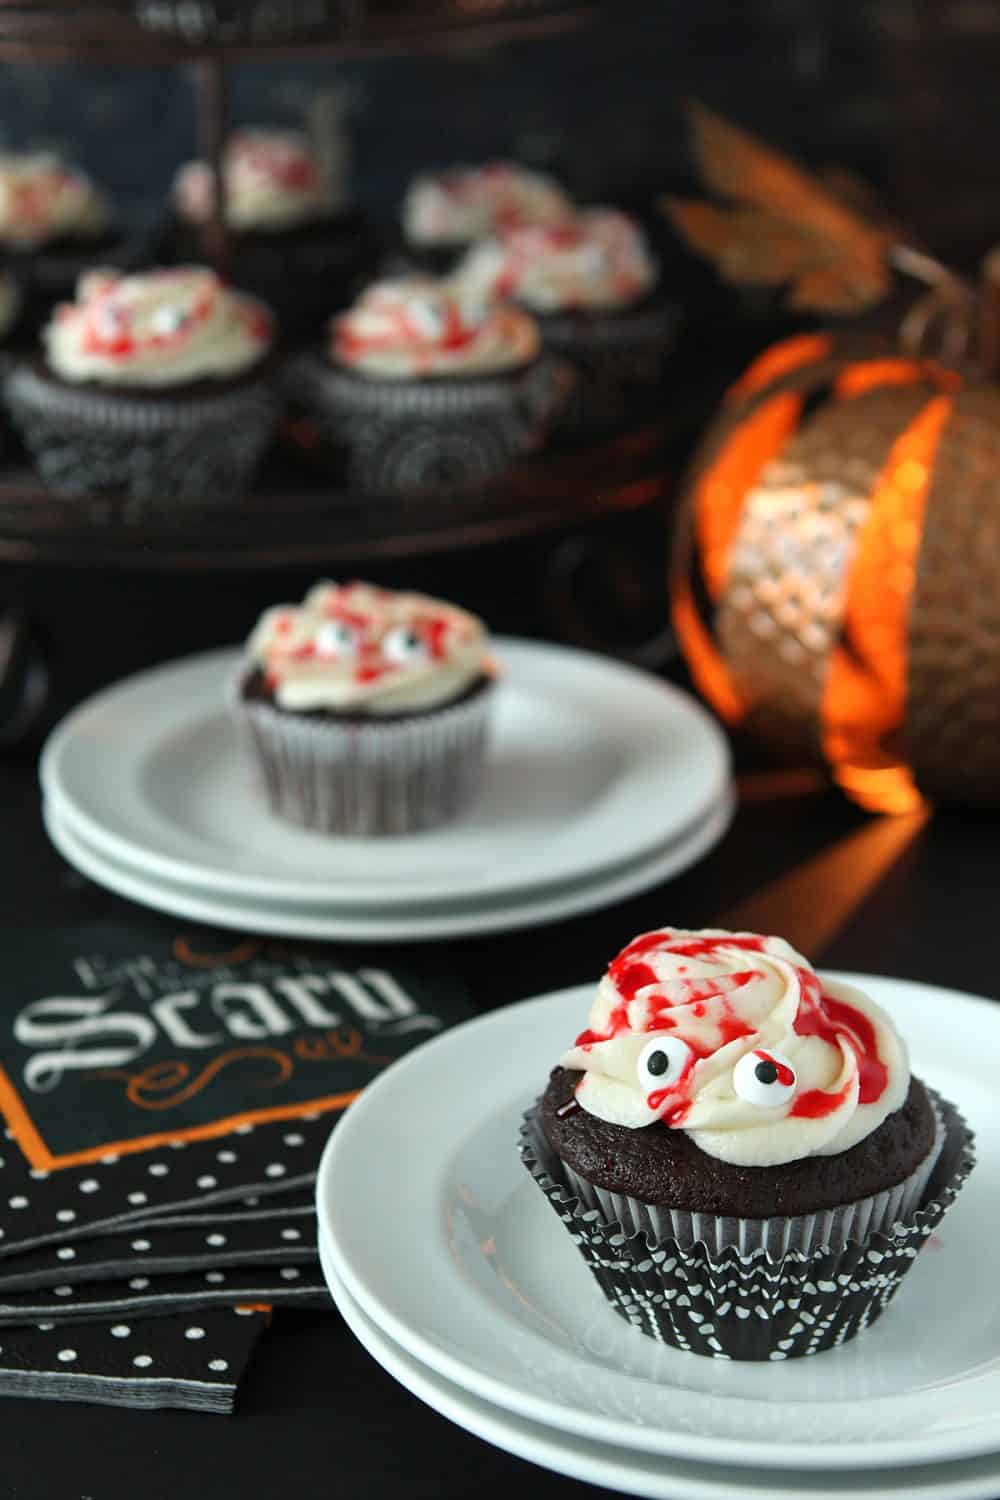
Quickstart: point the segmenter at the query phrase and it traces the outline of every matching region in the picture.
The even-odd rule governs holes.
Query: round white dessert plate
[[[730,782],[730,758],[725,738],[711,717],[690,695],[630,666],[566,647],[499,637],[495,647],[504,672],[495,690],[495,725],[483,792],[466,814],[439,829],[404,837],[346,838],[308,832],[273,816],[257,786],[226,703],[242,659],[238,651],[217,651],[146,671],[100,693],[73,711],[53,732],[41,757],[44,793],[90,848],[154,876],[236,900],[389,907],[513,896],[580,879],[647,857],[690,834],[716,808]]]
[[[862,1496],[869,1500],[993,1500],[1000,1491],[1000,1458],[994,1456],[922,1466],[834,1472],[731,1467],[713,1463],[710,1450],[699,1463],[673,1457],[666,1464],[662,1457],[601,1443],[538,1424],[482,1400],[423,1365],[393,1340],[359,1308],[337,1277],[322,1233],[319,1242],[320,1260],[333,1298],[348,1327],[383,1369],[426,1404],[461,1427],[505,1451],[575,1479],[656,1500],[737,1500],[749,1496],[780,1500],[841,1500],[845,1496]]]
[[[298,906],[272,902],[234,899],[159,878],[92,848],[46,798],[43,808],[44,825],[58,851],[83,874],[120,895],[163,912],[223,928],[276,936],[359,942],[428,941],[451,937],[487,935],[561,920],[612,904],[669,880],[698,861],[723,836],[732,819],[736,796],[730,790],[690,835],[633,864],[587,880],[505,901],[490,898],[448,905],[377,908]]]
[[[767,1364],[709,1360],[662,1345],[627,1325],[608,1305],[561,1222],[522,1165],[517,1150],[520,1115],[543,1088],[550,1068],[584,1025],[594,986],[579,987],[506,1008],[460,1026],[418,1049],[375,1080],[337,1126],[321,1161],[316,1202],[334,1270],[362,1311],[421,1364],[493,1405],[579,1437],[662,1455],[779,1467],[841,1469],[975,1456],[1000,1449],[1000,1288],[991,1251],[1000,1227],[1000,1115],[994,1102],[1000,1067],[1000,1008],[973,997],[905,981],[849,975],[897,1017],[919,1075],[960,1106],[978,1136],[979,1165],[881,1320],[857,1339],[815,1357]]]

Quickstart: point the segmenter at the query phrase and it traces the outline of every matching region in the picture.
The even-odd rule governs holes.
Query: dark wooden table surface
[[[987,994],[995,994],[999,823],[989,814],[951,812],[897,819],[868,818],[810,774],[750,770],[740,777],[741,805],[730,834],[708,858],[669,885],[603,913],[524,934],[450,944],[449,957],[483,1010],[598,975],[612,953],[635,932],[658,924],[747,926],[782,932],[823,965],[915,978]],[[492,1448],[434,1414],[382,1372],[331,1313],[278,1314],[260,1346],[233,1419],[178,1412],[148,1413],[91,1406],[7,1400],[1,1402],[0,1495],[9,1500],[175,1500],[180,1494],[215,1500],[290,1500],[294,1497],[393,1495],[461,1500],[516,1492],[542,1498],[589,1491]],[[150,919],[72,872],[51,848],[41,826],[33,756],[0,765],[3,855],[0,861],[0,927],[3,943],[16,943],[19,922]]]

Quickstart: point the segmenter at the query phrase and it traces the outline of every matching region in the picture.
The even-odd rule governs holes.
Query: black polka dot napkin
[[[259,1268],[237,1267],[194,1274],[152,1276],[142,1273],[123,1280],[59,1284],[39,1290],[5,1294],[0,1299],[0,1328],[35,1323],[39,1320],[88,1321],[126,1314],[152,1316],[217,1306],[256,1305],[326,1305],[328,1298],[326,1284],[318,1263]]]
[[[0,1021],[0,1347],[20,1349],[20,1365],[7,1376],[0,1353],[0,1393],[23,1392],[32,1370],[44,1396],[95,1388],[94,1361],[111,1360],[102,1399],[141,1404],[191,1404],[206,1410],[230,1409],[234,1385],[188,1377],[177,1318],[215,1319],[235,1339],[232,1308],[327,1304],[326,1288],[318,1265],[312,1191],[320,1155],[337,1120],[368,1081],[407,1050],[471,1014],[463,991],[449,974],[422,959],[419,971],[381,964],[369,951],[295,947],[197,930],[94,925],[21,934],[2,982]],[[118,1335],[99,1341],[109,1319],[143,1337],[163,1381],[119,1367]],[[237,1379],[253,1344],[240,1332],[240,1344],[216,1356]],[[60,1329],[81,1362],[62,1357],[40,1334]]]
[[[234,1264],[248,1268],[315,1261],[317,1257],[315,1215],[311,1197],[304,1204],[297,1193],[294,1200],[266,1210],[248,1208],[239,1213],[150,1219],[132,1227],[67,1243],[48,1244],[0,1262],[0,1309],[7,1294],[61,1284],[119,1279],[140,1268],[144,1275],[168,1275],[203,1269],[213,1273]]]
[[[238,1384],[269,1317],[264,1310],[245,1308],[207,1309],[195,1317],[175,1315],[147,1321],[126,1319],[66,1326],[46,1319],[33,1326],[3,1329],[0,1333],[0,1395],[89,1402],[136,1407],[182,1407],[205,1412],[228,1413],[233,1410]]]

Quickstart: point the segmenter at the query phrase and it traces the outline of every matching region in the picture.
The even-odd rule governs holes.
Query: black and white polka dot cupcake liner
[[[638,307],[617,312],[535,313],[544,346],[572,366],[575,379],[570,395],[560,411],[554,429],[555,436],[576,443],[622,431],[652,413],[661,385],[665,363],[673,344],[680,319],[677,307],[665,299],[655,298]]]
[[[875,1322],[888,1305],[919,1252],[957,1196],[975,1161],[973,1136],[955,1106],[931,1094],[943,1128],[931,1171],[924,1174],[917,1207],[859,1236],[817,1246],[815,1233],[808,1249],[768,1250],[774,1239],[776,1220],[729,1220],[742,1229],[710,1228],[702,1215],[703,1237],[692,1239],[690,1223],[680,1239],[653,1234],[649,1218],[642,1229],[613,1216],[594,1193],[583,1196],[544,1136],[538,1104],[526,1113],[521,1133],[521,1158],[565,1226],[615,1312],[641,1332],[679,1349],[719,1359],[774,1361],[810,1355],[844,1343]],[[863,1218],[851,1216],[856,1229]]]
[[[486,755],[493,695],[489,682],[461,702],[394,721],[347,721],[290,714],[266,703],[249,701],[233,690],[233,710],[238,729],[255,766],[272,811],[279,817],[320,832],[356,835],[398,835],[433,827],[453,818],[473,800],[480,787]]]
[[[51,379],[33,364],[16,364],[3,381],[3,401],[43,480],[57,494],[81,498],[111,496],[123,504],[127,518],[174,512],[179,505],[218,506],[237,500],[246,492],[274,430],[278,414],[278,397],[265,375],[233,387],[184,399],[164,393],[119,395],[92,385],[75,387]]]
[[[291,448],[347,486],[350,492],[392,497],[471,494],[502,479],[516,462],[539,447],[567,400],[574,378],[566,362],[542,355],[523,369],[490,376],[393,379],[369,377],[334,367],[320,352],[297,355],[287,365],[283,379],[288,408],[283,430]]]

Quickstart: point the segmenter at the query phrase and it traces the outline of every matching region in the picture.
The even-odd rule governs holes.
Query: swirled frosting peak
[[[74,303],[59,306],[44,333],[50,367],[68,381],[94,381],[121,386],[164,387],[202,380],[237,377],[265,355],[271,340],[271,318],[260,303],[225,286],[213,271],[199,267],[180,267],[127,275],[105,270],[89,272],[80,278]]]
[[[635,303],[655,286],[659,272],[639,225],[628,216],[614,209],[597,208],[580,212],[571,220],[551,226],[532,225],[515,228],[470,250],[460,266],[456,276],[482,295],[513,298],[537,313],[547,313],[577,309],[618,309]]]
[[[451,604],[419,594],[391,592],[360,581],[341,585],[324,581],[312,589],[300,606],[280,605],[265,612],[248,642],[249,659],[262,670],[275,702],[287,711],[327,711],[381,715],[428,710],[453,701],[491,670],[487,634],[481,620]]]
[[[288,130],[245,128],[229,136],[222,159],[227,222],[236,229],[286,229],[321,218],[336,208],[334,189],[322,160],[303,134]],[[180,216],[196,224],[209,220],[214,208],[215,185],[213,174],[205,161],[193,161],[182,166],[175,177],[173,194]]]
[[[574,1096],[581,1108],[606,1121],[634,1129],[658,1125],[684,1129],[703,1152],[741,1166],[771,1166],[810,1156],[843,1152],[875,1130],[905,1100],[909,1085],[908,1052],[888,1016],[862,991],[841,982],[821,981],[807,961],[780,938],[715,930],[687,931],[669,928],[639,936],[613,961],[598,988],[587,1028],[560,1061],[564,1068],[583,1071]]]
[[[337,363],[377,377],[430,377],[494,372],[527,364],[538,353],[539,339],[533,318],[513,307],[491,305],[458,283],[420,276],[377,282],[367,289],[352,308],[332,321],[332,355]]]
[[[0,242],[16,250],[33,249],[62,238],[86,238],[98,235],[108,228],[110,214],[104,197],[86,175],[50,152],[0,152]]]
[[[547,176],[507,162],[494,162],[475,167],[461,166],[416,178],[408,190],[403,205],[403,226],[406,239],[414,246],[451,246],[469,244],[476,239],[523,224],[554,224],[572,215],[572,203],[557,183]]]

